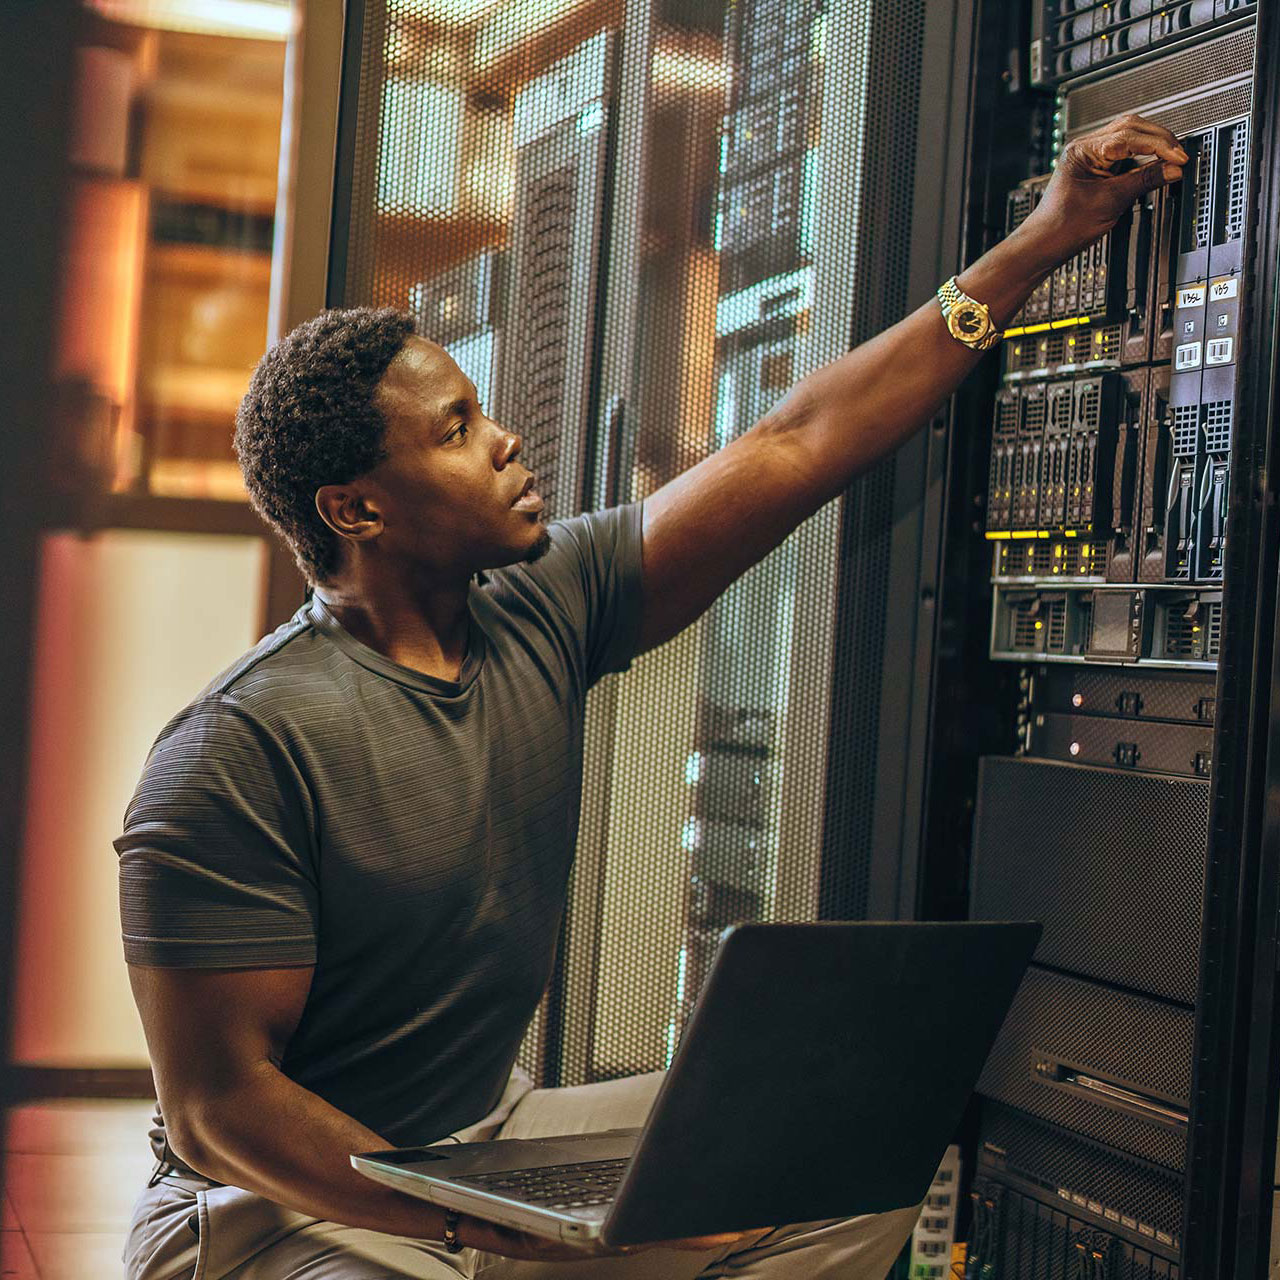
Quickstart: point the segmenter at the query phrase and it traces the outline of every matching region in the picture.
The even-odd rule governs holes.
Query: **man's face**
[[[385,445],[388,456],[364,477],[384,519],[378,543],[380,553],[403,557],[406,563],[456,576],[537,557],[547,546],[548,534],[539,519],[544,502],[532,487],[533,475],[518,461],[521,439],[488,418],[477,401],[475,387],[442,347],[412,336],[389,367],[374,398],[387,422]]]

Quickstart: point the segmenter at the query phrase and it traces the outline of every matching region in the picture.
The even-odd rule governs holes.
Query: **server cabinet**
[[[969,252],[1021,223],[1041,198],[1054,155],[1073,138],[1129,111],[1171,128],[1191,156],[1181,183],[1138,201],[1107,236],[1052,273],[1010,325],[998,364],[957,397],[942,575],[941,633],[957,637],[935,662],[933,711],[919,910],[1044,919],[1045,936],[978,1089],[967,1275],[1257,1277],[1266,1274],[1275,1146],[1274,851],[1262,840],[1273,655],[1276,557],[1270,508],[1272,448],[1273,154],[1271,70],[1276,38],[1269,8],[1250,4],[1108,5],[1039,0],[1016,8],[985,5],[979,19]],[[983,77],[981,56],[1005,70],[998,89]],[[1003,122],[997,144],[981,121]]]

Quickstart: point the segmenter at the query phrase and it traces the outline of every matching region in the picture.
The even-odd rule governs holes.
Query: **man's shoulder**
[[[530,626],[546,634],[566,657],[585,691],[605,672],[625,670],[634,655],[640,605],[642,566],[642,509],[639,503],[580,515],[549,525],[549,549],[539,561],[499,569],[490,575],[485,594],[493,607],[502,611],[511,627],[525,634]]]
[[[191,721],[253,720],[272,730],[297,720],[325,689],[335,686],[334,668],[341,664],[332,646],[315,626],[306,606],[221,671],[194,699],[175,715],[166,728],[166,734]]]
[[[197,697],[197,701],[229,695],[236,697],[248,694],[265,684],[269,686],[274,677],[290,674],[307,665],[308,651],[314,647],[309,643],[315,630],[308,608],[301,608],[287,621],[265,636],[210,681]]]

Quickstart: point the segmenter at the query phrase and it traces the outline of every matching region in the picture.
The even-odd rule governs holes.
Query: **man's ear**
[[[340,536],[357,541],[375,538],[382,532],[384,521],[376,500],[346,485],[327,485],[319,488],[315,496],[316,509],[327,526]]]

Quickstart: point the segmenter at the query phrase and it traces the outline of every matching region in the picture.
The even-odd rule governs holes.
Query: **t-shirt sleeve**
[[[642,603],[642,505],[637,503],[578,516],[549,525],[551,548],[542,559],[524,569],[529,579],[553,599],[579,642],[587,688],[605,674],[627,670],[637,651]]]
[[[267,728],[230,698],[217,696],[195,703],[172,721],[153,746],[115,846],[119,857],[120,904],[125,958],[130,963],[167,967],[282,967],[314,964],[318,907],[314,854],[314,814],[305,784],[286,751]]]

